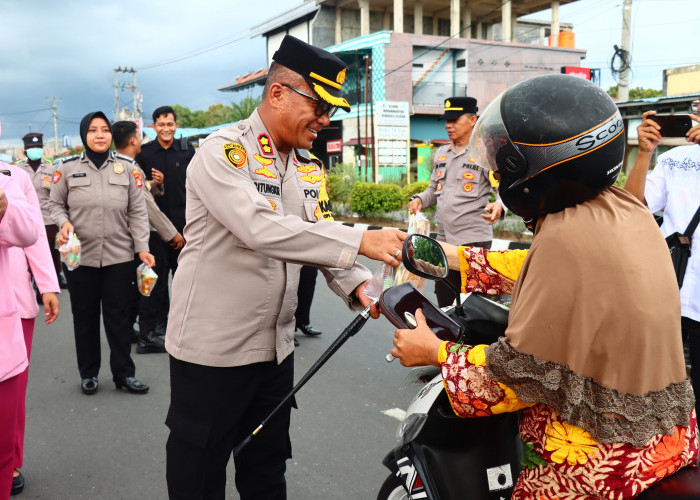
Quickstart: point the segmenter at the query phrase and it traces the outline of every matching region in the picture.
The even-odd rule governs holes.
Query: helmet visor
[[[487,166],[494,172],[498,170],[496,159],[496,154],[500,147],[509,142],[508,135],[502,120],[500,105],[503,93],[488,105],[488,106],[479,118],[472,132],[468,147],[470,154],[476,163],[485,167]]]

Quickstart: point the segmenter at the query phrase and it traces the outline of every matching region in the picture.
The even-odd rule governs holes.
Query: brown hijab
[[[506,338],[487,348],[487,367],[493,378],[511,387],[523,401],[543,403],[553,407],[567,422],[583,427],[600,443],[626,442],[641,446],[658,433],[671,434],[675,425],[687,426],[694,403],[692,389],[686,376],[680,325],[680,298],[667,246],[650,212],[626,191],[612,187],[591,200],[540,219],[532,246],[515,285]]]

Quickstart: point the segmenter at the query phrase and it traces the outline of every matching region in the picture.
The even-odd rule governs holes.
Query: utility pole
[[[623,102],[629,100],[629,83],[630,43],[631,9],[632,0],[624,0],[623,8],[622,29],[621,49],[623,54],[622,63],[622,67],[620,73],[618,96],[619,101]]]
[[[140,122],[141,117],[140,108],[138,101],[138,93],[136,83],[136,71],[133,67],[131,68],[124,67],[124,68],[119,67],[114,70],[114,82],[115,96],[114,121],[119,121],[119,89],[132,91],[132,104],[131,119]],[[120,73],[132,73],[132,83],[128,85],[119,86],[118,75]]]
[[[54,98],[47,98],[45,99],[51,101],[51,107],[53,114],[54,136],[54,156],[58,154],[59,146],[58,140],[57,123],[57,108],[56,103],[61,101],[61,99]]]

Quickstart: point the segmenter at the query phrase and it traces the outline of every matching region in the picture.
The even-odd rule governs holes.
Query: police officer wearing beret
[[[49,211],[49,203],[51,182],[55,168],[51,163],[43,159],[43,133],[31,132],[23,136],[24,150],[27,160],[15,164],[29,175],[38,197],[45,226],[46,234],[56,274],[61,288],[66,288],[65,278],[61,274],[60,257],[55,245],[55,239],[58,229],[51,219]]]
[[[349,109],[347,101],[339,95],[348,67],[334,55],[287,35],[273,56],[260,106],[246,119],[210,135],[201,144],[187,171],[187,220],[184,246],[172,285],[172,298],[165,346],[170,355],[171,401],[166,423],[170,430],[167,446],[167,481],[170,498],[225,498],[226,468],[234,446],[252,432],[293,387],[293,338],[299,269],[302,264],[318,266],[332,288],[353,310],[368,305],[370,300],[362,293],[372,273],[355,262],[358,253],[396,266],[405,235],[397,230],[364,231],[331,221],[325,199],[325,181],[322,170],[309,158],[307,150],[338,107]],[[236,485],[242,499],[286,499],[285,468],[292,451],[289,434],[291,403],[281,410],[235,459]]]
[[[437,149],[434,156],[434,166],[429,185],[425,191],[413,196],[409,203],[409,209],[413,214],[424,208],[437,204],[436,217],[438,224],[438,240],[454,245],[466,245],[490,248],[492,237],[492,224],[499,220],[504,213],[503,206],[498,195],[495,202],[489,203],[492,188],[489,178],[489,169],[475,163],[470,156],[467,146],[477,119],[476,114],[478,110],[476,99],[471,97],[452,97],[444,101],[444,113],[439,119],[445,120],[445,127],[451,142]],[[451,288],[442,282],[436,282],[435,289],[438,303],[442,308],[454,302],[454,293]],[[461,278],[458,271],[452,270],[447,278],[459,288]]]
[[[138,171],[109,151],[112,141],[111,127],[104,113],[98,111],[86,115],[80,123],[80,135],[86,150],[81,155],[63,161],[54,173],[50,202],[51,217],[60,228],[59,244],[65,243],[70,233],[75,233],[81,242],[81,257],[79,267],[66,272],[72,309],[77,358],[82,392],[89,396],[98,391],[98,375],[101,361],[100,346],[100,309],[110,350],[110,368],[117,389],[125,388],[128,392],[143,394],[150,388],[135,378],[135,368],[130,352],[129,297],[133,297],[134,253],[151,268],[155,263],[148,247],[149,230],[146,206],[140,187],[144,180]]]

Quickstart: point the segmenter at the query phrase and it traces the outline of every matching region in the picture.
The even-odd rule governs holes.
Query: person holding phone
[[[625,188],[653,212],[664,210],[664,219],[661,230],[665,238],[675,232],[683,233],[700,205],[700,116],[689,115],[695,124],[686,134],[686,139],[690,144],[673,148],[659,156],[653,169],[648,173],[655,150],[660,143],[663,135],[662,127],[656,121],[655,111],[648,111],[642,115],[643,121],[637,128],[639,147],[639,153],[626,181]],[[680,292],[681,298],[681,315],[682,335],[689,348],[693,388],[696,395],[696,412],[700,409],[700,232],[696,230],[696,236],[691,239],[691,253]]]

